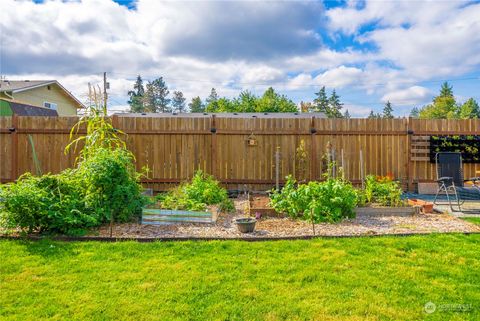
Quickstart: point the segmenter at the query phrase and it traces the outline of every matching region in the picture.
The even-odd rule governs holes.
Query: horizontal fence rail
[[[191,117],[187,115],[167,117],[134,117],[112,116],[113,126],[126,133],[127,146],[135,155],[138,169],[149,167],[149,176],[142,182],[155,190],[164,190],[190,178],[196,170],[200,169],[212,174],[230,189],[242,190],[246,189],[261,190],[271,189],[276,183],[277,172],[281,183],[287,175],[291,174],[302,180],[320,180],[325,169],[325,155],[329,154],[343,170],[345,177],[358,185],[365,174],[392,175],[412,191],[417,183],[432,182],[436,179],[435,164],[429,163],[429,135],[467,135],[480,134],[480,120],[425,120],[401,118],[397,119],[345,119],[301,118],[257,118]],[[77,121],[78,117],[0,117],[0,182],[13,181],[26,172],[38,173],[37,167],[44,173],[57,173],[66,168],[74,166],[76,156],[74,152],[65,154],[64,149],[70,140],[70,130]],[[465,177],[478,176],[479,164],[464,164]],[[303,142],[307,158],[298,157],[297,149]],[[275,154],[279,154],[278,169]],[[83,134],[85,129],[80,129],[79,134]]]

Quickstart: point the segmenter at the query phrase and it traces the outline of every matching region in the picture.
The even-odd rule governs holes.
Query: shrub
[[[28,173],[20,177],[17,182],[4,185],[0,190],[0,197],[4,201],[0,212],[3,225],[9,228],[18,227],[29,232],[37,231],[70,234],[79,234],[83,229],[98,225],[100,221],[98,214],[86,206],[83,195],[83,185],[73,171],[69,170],[57,175],[45,175],[37,178]]]
[[[402,206],[401,194],[402,196],[402,190],[398,181],[394,181],[391,177],[379,177],[371,175],[366,176],[365,193],[366,200],[370,203],[377,203],[384,206]]]
[[[3,185],[0,191],[0,198],[3,204],[0,208],[1,224],[9,228],[20,227],[22,230],[68,234],[77,234],[88,228],[97,226],[109,220],[113,214],[116,221],[124,222],[129,220],[141,212],[142,207],[146,201],[141,194],[141,185],[137,183],[138,177],[133,164],[130,153],[122,149],[109,150],[100,148],[95,155],[82,161],[77,169],[70,169],[55,175],[49,174],[37,177],[28,173],[20,177],[17,182]]]
[[[81,161],[77,170],[77,174],[84,183],[85,202],[89,208],[94,208],[103,222],[110,220],[112,214],[115,221],[124,222],[131,220],[135,216],[141,214],[141,209],[146,203],[145,197],[141,195],[142,190],[142,186],[138,183],[140,176],[135,169],[133,155],[128,151],[124,149],[116,149],[112,150],[105,148],[98,148],[95,154]]]
[[[208,204],[209,205],[219,204],[219,209],[222,211],[231,211],[235,209],[232,201],[228,197],[227,191],[219,185],[219,182],[215,180],[213,176],[207,174],[200,170],[193,175],[192,182],[184,183],[165,194],[159,194],[157,197],[162,208],[169,209],[180,209],[198,211],[205,210]]]
[[[271,199],[270,204],[277,212],[283,213],[293,218],[299,218],[311,220],[316,223],[321,222],[337,222],[345,218],[352,218],[355,214],[353,210],[357,203],[357,193],[350,182],[341,179],[329,178],[322,182],[312,181],[307,184],[300,184],[296,187],[296,182],[291,176],[287,176],[287,181],[283,189],[279,192],[273,191],[270,196]]]

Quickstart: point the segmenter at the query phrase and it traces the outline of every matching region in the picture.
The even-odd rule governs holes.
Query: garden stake
[[[313,217],[313,209],[311,209],[311,219],[313,232],[313,236],[315,236],[315,225]]]
[[[114,236],[113,235],[113,211],[111,212],[110,225],[110,237]]]

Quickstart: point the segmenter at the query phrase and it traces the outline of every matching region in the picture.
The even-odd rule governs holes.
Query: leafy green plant
[[[74,171],[68,170],[54,176],[50,174],[37,177],[28,173],[21,176],[16,183],[4,184],[0,190],[0,197],[3,201],[0,210],[0,216],[2,220],[2,225],[8,228],[18,228],[31,232],[37,231],[70,234],[79,234],[86,228],[97,226],[100,222],[100,218],[97,212],[92,208],[88,208],[83,198],[83,185]]]
[[[312,181],[307,184],[302,184],[296,185],[296,181],[289,175],[287,181],[283,189],[279,192],[274,190],[270,195],[270,204],[277,212],[285,214],[293,218],[300,218],[311,221],[315,223],[322,222],[337,222],[345,218],[352,218],[355,214],[353,210],[357,203],[357,193],[349,181],[329,177],[324,181],[320,182],[316,181]]]
[[[205,210],[208,204],[209,205],[219,204],[219,209],[223,211],[233,211],[234,209],[233,202],[228,197],[227,191],[220,186],[219,182],[215,180],[213,176],[207,174],[200,170],[198,170],[194,175],[191,182],[186,182],[164,194],[157,195],[157,198],[162,208],[169,209],[200,210]]]
[[[130,221],[132,217],[140,215],[142,207],[146,202],[145,197],[141,195],[142,187],[138,182],[140,178],[141,174],[137,173],[133,161],[133,157],[131,153],[124,149],[116,149],[112,150],[104,148],[97,148],[95,154],[80,162],[76,174],[83,183],[85,201],[88,207],[95,208],[101,218],[103,223],[111,219],[113,214],[115,221],[121,222]]]
[[[365,195],[367,203],[377,203],[383,206],[401,206],[403,203],[401,199],[402,190],[398,181],[394,181],[389,177],[379,177],[372,175],[367,175],[365,182]]]
[[[6,184],[0,188],[0,224],[10,228],[19,228],[29,231],[49,232],[69,234],[76,234],[86,229],[107,222],[119,221],[124,222],[129,220],[139,213],[146,200],[141,194],[142,187],[138,182],[141,175],[135,171],[133,154],[127,150],[125,142],[117,135],[118,131],[114,129],[110,119],[106,117],[106,108],[100,106],[98,97],[94,96],[85,116],[72,128],[71,137],[78,132],[81,127],[86,126],[88,134],[75,139],[67,146],[66,151],[72,146],[76,146],[80,141],[84,141],[84,146],[77,161],[77,168],[66,170],[56,175],[49,174],[38,177],[27,174],[21,177],[16,183]]]

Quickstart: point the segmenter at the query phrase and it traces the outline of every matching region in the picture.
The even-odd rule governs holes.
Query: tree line
[[[169,97],[169,91],[165,82],[162,77],[148,82],[144,85],[142,78],[138,76],[132,90],[128,92],[130,109],[130,112],[136,113],[145,112],[157,113],[158,112],[169,113],[173,112],[182,113],[186,112],[197,113],[210,112],[208,113],[225,112],[298,112],[296,104],[285,96],[278,93],[271,87],[266,90],[263,95],[258,96],[248,91],[242,91],[238,97],[231,99],[224,97],[219,97],[214,87],[212,88],[209,96],[204,101],[198,96],[193,98],[187,106],[185,97],[181,91],[174,91],[171,100]]]
[[[165,113],[170,113],[174,112],[181,113],[189,112],[194,113],[241,112],[299,112],[297,105],[287,97],[278,93],[270,86],[260,97],[247,90],[243,91],[235,98],[219,97],[215,88],[212,88],[209,96],[203,100],[198,96],[194,97],[187,105],[186,99],[181,91],[173,91],[171,99],[169,89],[162,77],[149,81],[145,85],[140,74],[136,80],[132,90],[128,92],[130,112],[135,113],[149,112],[154,113],[160,112]],[[440,90],[440,94],[433,99],[432,103],[421,108],[414,107],[410,113],[411,117],[428,119],[441,118],[454,118],[459,119],[480,118],[480,110],[477,102],[472,97],[462,104],[456,102],[452,87],[445,81]],[[322,112],[329,118],[351,118],[348,109],[343,111],[344,106],[334,88],[329,95],[324,85],[316,94],[313,102],[300,102],[300,112]],[[382,112],[378,113],[371,111],[368,118],[394,118],[392,102],[387,101],[384,106]]]
[[[141,113],[146,112],[155,113],[159,112],[166,113],[176,112],[181,113],[189,112],[193,113],[240,112],[299,112],[297,105],[287,97],[278,93],[270,86],[260,97],[247,90],[243,91],[236,98],[219,97],[215,88],[212,88],[209,96],[203,100],[198,96],[192,98],[191,102],[187,105],[185,97],[181,91],[173,91],[173,98],[169,98],[170,91],[162,77],[149,81],[145,84],[140,74],[134,83],[133,90],[128,92],[129,100],[130,112],[135,113]],[[301,102],[300,107],[302,112],[323,112],[327,117],[334,118],[351,118],[348,110],[342,113],[343,104],[340,100],[340,97],[334,89],[328,96],[324,86],[315,95],[316,97],[313,102],[305,103]]]
[[[415,118],[428,119],[476,119],[480,118],[480,109],[478,103],[474,98],[470,98],[463,103],[456,102],[453,92],[453,87],[446,82],[444,82],[441,87],[439,95],[435,97],[431,103],[421,108],[414,107],[411,111],[410,116]]]

